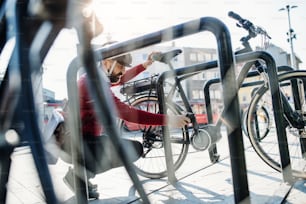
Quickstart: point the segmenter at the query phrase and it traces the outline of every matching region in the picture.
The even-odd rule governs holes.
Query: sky
[[[240,46],[239,39],[248,33],[244,30],[235,26],[236,21],[227,16],[229,11],[233,11],[237,13],[242,17],[249,20],[267,31],[271,38],[270,42],[286,51],[290,54],[290,43],[287,42],[287,33],[289,29],[288,16],[287,11],[278,11],[288,5],[297,7],[290,10],[291,27],[295,31],[296,39],[293,39],[293,48],[295,53],[304,63],[300,64],[300,69],[306,69],[306,1],[302,0],[297,1],[279,0],[217,0],[213,1],[209,0],[128,0],[94,0],[93,7],[104,28],[104,32],[93,40],[93,43],[103,44],[110,35],[113,40],[122,41],[126,40],[188,21],[208,16],[217,18],[223,22],[228,28],[231,36],[233,50]],[[75,45],[78,41],[73,30],[64,29],[58,37],[46,59],[43,65],[44,70],[43,81],[44,87],[56,92],[56,99],[62,99],[67,97],[66,80],[66,74],[67,68],[70,62],[76,55]],[[177,46],[215,48],[216,44],[211,33],[203,32],[184,38],[175,41]],[[251,41],[253,46],[260,46],[263,40],[259,37]]]

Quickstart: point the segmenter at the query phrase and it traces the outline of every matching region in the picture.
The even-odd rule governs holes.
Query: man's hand
[[[161,52],[153,52],[149,54],[147,60],[142,64],[145,69],[147,69],[147,66],[148,68],[151,64],[152,66],[153,60],[152,59],[152,55],[159,53]]]
[[[169,127],[181,128],[187,125],[191,122],[190,118],[186,117],[188,116],[182,115],[168,115],[167,118],[167,125],[171,126]]]

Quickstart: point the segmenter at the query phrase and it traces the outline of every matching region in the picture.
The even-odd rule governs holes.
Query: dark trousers
[[[96,136],[84,135],[84,149],[85,165],[87,172],[87,178],[93,178],[97,174],[104,172],[110,169],[122,166],[123,164],[120,157],[118,155],[117,151],[114,147],[109,137],[103,135],[98,137]],[[137,141],[122,139],[123,145],[127,150],[132,161],[136,161],[143,153],[143,148],[141,143]]]

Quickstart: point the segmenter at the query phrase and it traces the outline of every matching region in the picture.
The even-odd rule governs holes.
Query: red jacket
[[[79,94],[80,98],[80,111],[82,127],[82,132],[83,136],[88,135],[100,136],[102,131],[102,127],[96,115],[94,108],[93,100],[90,98],[89,93],[87,86],[87,79],[86,74],[83,74],[78,81]],[[154,114],[136,109],[124,103],[118,98],[113,94],[112,94],[119,116],[121,119],[140,124],[153,125],[163,125],[165,121],[164,115],[160,114]],[[141,72],[145,70],[141,64],[137,66],[132,68],[126,71],[126,72],[122,77],[120,81],[117,85],[123,84],[133,78]]]

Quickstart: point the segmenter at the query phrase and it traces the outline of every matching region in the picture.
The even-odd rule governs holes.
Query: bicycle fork
[[[213,125],[207,125],[200,127],[199,126],[196,119],[195,115],[188,101],[188,99],[183,90],[179,77],[175,76],[174,78],[175,82],[175,86],[173,86],[173,87],[177,86],[181,98],[183,102],[187,112],[186,117],[187,115],[190,119],[193,126],[193,131],[194,131],[190,139],[191,144],[193,148],[200,151],[204,151],[211,148],[215,143],[221,139],[220,127],[217,127]],[[169,93],[168,97],[172,97],[176,89],[172,89]],[[168,65],[173,71],[173,66],[169,61]],[[217,156],[212,160],[218,160]]]

